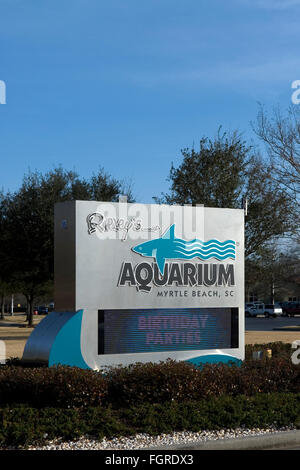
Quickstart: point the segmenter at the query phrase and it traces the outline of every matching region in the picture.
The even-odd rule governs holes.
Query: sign
[[[151,205],[81,201],[56,204],[55,212],[55,311],[42,320],[57,326],[47,346],[43,345],[43,357],[47,358],[48,364],[65,363],[98,369],[108,365],[167,360],[171,358],[178,360],[207,360],[211,357],[239,359],[244,358],[244,210],[185,206]],[[38,359],[37,347],[30,346],[38,341],[39,336],[37,327],[24,351],[24,358],[32,361]]]
[[[121,354],[163,351],[180,351],[206,349],[233,348],[238,348],[238,309],[160,309],[114,310],[98,311],[98,354]]]

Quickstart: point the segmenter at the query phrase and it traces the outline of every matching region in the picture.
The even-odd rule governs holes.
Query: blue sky
[[[111,176],[132,181],[134,194],[139,202],[152,202],[151,198],[169,189],[167,179],[172,160],[176,166],[181,160],[180,149],[194,145],[196,149],[201,136],[214,137],[220,124],[228,132],[238,128],[248,141],[255,138],[249,123],[255,119],[260,101],[269,109],[278,104],[284,111],[291,103],[291,83],[299,78],[300,0],[117,0],[0,0],[0,79],[6,82],[6,105],[0,105],[0,150],[1,166],[0,187],[10,191],[18,188],[25,172],[30,169],[44,172],[58,165],[75,170],[83,177],[88,177],[102,165]]]

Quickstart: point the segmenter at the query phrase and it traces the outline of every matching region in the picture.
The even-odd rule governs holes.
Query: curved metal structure
[[[76,312],[52,312],[45,317],[36,327],[30,336],[25,347],[22,360],[27,363],[42,364],[50,366],[59,364],[63,365],[76,366],[82,368],[89,368],[82,356],[81,351],[81,327],[83,310]]]

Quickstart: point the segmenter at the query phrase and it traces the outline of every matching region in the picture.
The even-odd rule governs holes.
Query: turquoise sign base
[[[52,345],[49,357],[49,366],[62,365],[74,366],[85,369],[90,369],[90,368],[83,359],[81,351],[81,329],[83,310],[79,310],[61,329],[58,333]]]
[[[230,365],[234,365],[241,366],[242,362],[243,361],[239,359],[229,355],[217,354],[208,354],[210,355],[205,355],[196,357],[185,361],[191,363],[196,366],[200,366],[206,363],[215,364],[224,363]]]

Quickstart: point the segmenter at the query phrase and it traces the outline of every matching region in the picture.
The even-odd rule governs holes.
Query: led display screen
[[[238,308],[197,308],[183,309],[178,308],[174,309],[141,309],[119,310],[98,310],[98,354],[117,354],[168,351],[178,351],[238,348]]]

